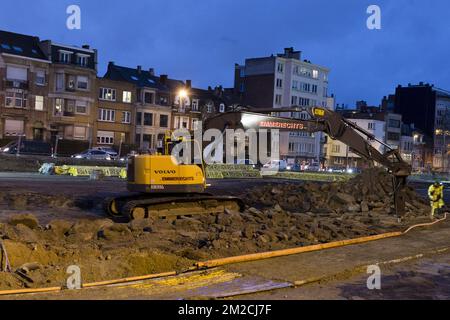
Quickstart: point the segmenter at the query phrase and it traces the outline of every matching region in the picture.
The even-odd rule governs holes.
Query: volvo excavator
[[[125,217],[132,220],[153,217],[165,218],[190,215],[221,213],[227,208],[236,211],[244,210],[244,203],[241,198],[226,196],[219,196],[208,194],[204,162],[193,164],[180,163],[171,153],[172,147],[180,142],[167,138],[164,150],[160,155],[139,155],[128,158],[128,178],[127,189],[134,194],[104,200],[104,209],[111,217]],[[311,108],[267,109],[247,109],[219,114],[208,119],[204,123],[203,130],[218,129],[225,135],[226,129],[255,129],[278,130],[282,132],[325,132],[329,138],[341,141],[350,147],[352,152],[370,161],[374,161],[387,168],[393,179],[394,188],[393,192],[395,207],[399,220],[404,214],[405,210],[404,189],[412,169],[410,165],[402,159],[398,150],[391,148],[382,141],[378,141],[374,135],[344,118],[340,114],[325,108],[315,107]],[[301,120],[290,117],[275,116],[280,113],[305,112],[309,114],[309,120]],[[383,154],[370,143],[376,140],[388,150]],[[202,152],[205,146],[201,145]]]

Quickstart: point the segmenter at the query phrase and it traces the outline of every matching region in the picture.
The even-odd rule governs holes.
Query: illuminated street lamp
[[[184,109],[184,103],[188,96],[188,92],[184,89],[181,89],[178,94],[179,96],[179,100],[180,110]]]

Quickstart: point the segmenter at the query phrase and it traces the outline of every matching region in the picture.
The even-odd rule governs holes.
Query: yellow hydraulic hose
[[[201,262],[196,263],[194,267],[188,269],[184,272],[190,272],[201,269],[209,269],[215,267],[231,264],[267,259],[277,257],[293,255],[301,253],[310,252],[368,242],[405,235],[412,230],[419,227],[431,226],[446,220],[449,213],[445,213],[445,217],[430,223],[417,224],[402,232],[394,232],[371,236],[339,241],[323,244],[275,251],[262,253],[245,255]],[[163,273],[127,278],[105,281],[83,284],[83,288],[102,287],[115,284],[124,284],[133,282],[179,275],[174,271]],[[0,296],[5,296],[26,294],[45,293],[59,292],[64,289],[61,287],[54,287],[50,288],[28,289],[0,291]]]

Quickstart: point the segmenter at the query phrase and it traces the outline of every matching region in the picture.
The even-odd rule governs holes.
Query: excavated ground
[[[174,220],[149,220],[120,223],[100,217],[96,201],[104,195],[92,191],[80,198],[69,192],[52,195],[48,192],[10,191],[0,188],[0,209],[3,223],[0,223],[0,234],[14,273],[0,272],[0,289],[57,286],[63,285],[67,277],[66,268],[71,265],[80,265],[84,282],[96,281],[170,271],[187,269],[196,261],[222,257],[289,248],[402,230],[413,224],[428,221],[429,206],[411,187],[406,194],[407,214],[402,224],[398,224],[397,219],[393,213],[392,188],[392,178],[382,170],[374,169],[367,171],[350,181],[339,183],[297,183],[289,182],[272,184],[262,183],[247,191],[237,186],[228,194],[241,195],[247,204],[245,212],[227,211],[218,215],[185,217]],[[64,211],[73,213],[70,219],[64,218]],[[2,254],[2,267],[6,260]],[[87,218],[79,219],[84,214]]]

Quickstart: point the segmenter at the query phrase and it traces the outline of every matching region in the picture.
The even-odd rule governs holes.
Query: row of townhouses
[[[361,100],[353,110],[337,108],[334,97],[328,93],[330,69],[302,58],[302,52],[287,47],[283,53],[263,57],[246,59],[244,63],[234,65],[234,88],[226,89],[221,87],[202,89],[192,87],[192,80],[174,80],[163,74],[157,75],[153,68],[146,69],[139,66],[132,68],[109,62],[106,73],[102,77],[98,76],[98,52],[87,45],[80,47],[60,44],[49,40],[43,41],[36,37],[0,31],[0,143],[19,136],[29,139],[48,141],[54,144],[56,140],[71,141],[73,146],[124,146],[145,151],[159,149],[167,132],[178,128],[195,129],[199,121],[239,105],[268,109],[281,109],[274,114],[305,120],[309,119],[308,112],[285,112],[285,108],[321,106],[338,111],[361,127],[374,134],[381,143],[373,141],[373,145],[382,152],[386,150],[385,144],[400,150],[404,158],[418,170],[432,170],[449,171],[450,122],[450,92],[425,84],[398,86],[395,93],[384,98],[380,107],[369,107]],[[280,154],[288,163],[315,164],[330,168],[359,168],[367,165],[345,145],[330,139],[321,133],[305,133],[282,133],[280,139]]]
[[[232,102],[222,87],[203,89],[193,88],[191,80],[183,81],[171,79],[166,75],[156,75],[154,69],[145,70],[140,66],[131,68],[109,63],[106,74],[102,77],[97,76],[98,52],[87,45],[79,47],[41,40],[37,37],[0,31],[0,140],[6,141],[21,136],[27,139],[54,142],[60,140],[77,142],[84,147],[130,145],[142,150],[156,149],[161,146],[165,133],[173,129],[184,128],[191,130],[195,128],[196,122],[218,112],[224,112]]]

